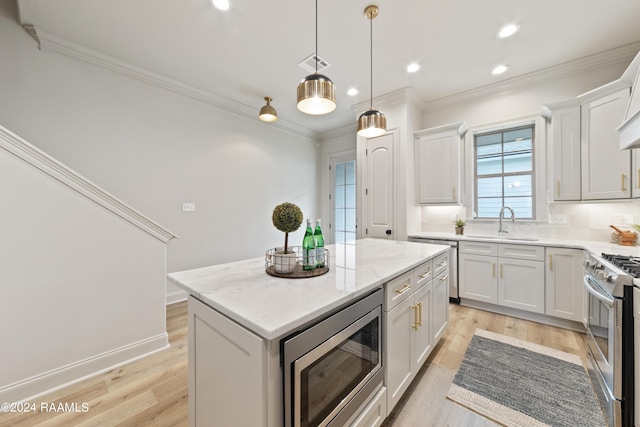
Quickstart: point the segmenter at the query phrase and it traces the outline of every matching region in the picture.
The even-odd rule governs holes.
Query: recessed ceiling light
[[[511,36],[514,34],[519,30],[519,26],[516,24],[508,24],[502,28],[498,34],[499,39],[500,38],[506,38]]]
[[[498,65],[492,70],[492,74],[497,75],[504,73],[508,68],[506,65]]]
[[[420,69],[420,65],[416,63],[412,63],[408,65],[406,70],[410,73],[413,73],[419,70]]]
[[[212,4],[217,8],[224,11],[228,10],[230,6],[230,4],[228,0],[211,0]]]
[[[355,88],[351,88],[347,91],[347,95],[352,96],[354,96],[358,94],[358,90]]]

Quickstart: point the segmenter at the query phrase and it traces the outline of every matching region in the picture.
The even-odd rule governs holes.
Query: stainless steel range
[[[640,276],[640,259],[617,255],[603,254],[599,257],[591,254],[585,261],[584,285],[588,293],[588,323],[587,327],[588,369],[601,406],[610,427],[633,427],[634,415],[634,379],[633,278]]]

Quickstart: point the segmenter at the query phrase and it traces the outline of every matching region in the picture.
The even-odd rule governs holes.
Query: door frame
[[[358,226],[357,228],[359,203],[358,194],[359,165],[357,159],[357,150],[350,150],[333,153],[327,156],[327,168],[329,176],[328,183],[329,207],[328,211],[331,225],[328,229],[324,231],[325,243],[328,244],[335,244],[335,174],[333,167],[336,162],[348,161],[352,160],[356,162],[356,237],[357,239]]]

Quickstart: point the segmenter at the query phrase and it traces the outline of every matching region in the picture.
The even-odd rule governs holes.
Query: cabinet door
[[[582,119],[582,199],[586,200],[630,198],[631,192],[631,169],[631,154],[629,150],[619,150],[619,135],[616,130],[623,120],[629,97],[629,89],[623,89],[613,94],[585,104],[581,107]]]
[[[499,258],[498,303],[503,306],[539,313],[544,313],[544,262],[504,258]]]
[[[414,313],[416,326],[414,330],[415,337],[413,345],[413,358],[415,363],[413,371],[417,372],[426,360],[432,349],[431,314],[433,299],[433,281],[418,290],[414,296]]]
[[[498,302],[497,293],[497,258],[488,256],[465,254],[459,254],[458,260],[459,264],[459,291],[460,297],[495,304]]]
[[[553,140],[553,186],[552,191],[554,200],[580,200],[581,196],[581,176],[580,163],[581,153],[580,128],[580,106],[576,106],[554,111],[552,118]]]
[[[632,198],[640,198],[640,149],[631,150],[632,154],[632,168],[631,177],[632,187],[631,192]]]
[[[460,140],[457,129],[445,132],[421,136],[415,140],[416,175],[417,199],[419,204],[439,204],[460,203],[460,169],[459,165],[460,159]]]
[[[584,317],[583,298],[583,269],[582,265],[583,251],[577,249],[555,248],[546,248],[547,259],[546,264],[545,285],[546,299],[545,314],[574,321],[582,322]]]
[[[389,412],[393,409],[408,387],[414,375],[411,348],[412,350],[416,323],[414,299],[410,297],[386,313],[385,326],[386,336],[385,353],[386,357],[383,361],[386,365],[385,384],[387,388],[387,406]]]
[[[450,270],[447,269],[438,275],[433,281],[433,289],[431,317],[432,345],[436,345],[445,332],[448,324],[449,316],[449,274]]]

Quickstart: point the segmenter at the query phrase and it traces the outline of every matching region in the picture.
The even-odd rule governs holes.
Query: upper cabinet
[[[554,156],[550,159],[553,164],[551,180],[549,187],[554,201],[561,201],[627,199],[632,197],[632,186],[640,184],[635,182],[640,176],[632,176],[631,151],[619,151],[619,136],[616,130],[624,116],[629,99],[630,85],[623,81],[617,81],[581,95],[575,99],[543,106],[543,114],[551,123],[552,146],[550,151]],[[640,189],[634,192],[633,197],[640,197]]]
[[[417,199],[417,204],[460,204],[462,199],[463,143],[464,135],[468,129],[466,123],[462,122],[415,132],[415,168]]]
[[[582,146],[582,200],[623,199],[631,197],[631,155],[629,151],[619,149],[619,136],[616,130],[624,116],[629,98],[629,88],[625,88],[608,95],[599,97],[582,105],[581,110],[582,130],[581,134]]]

